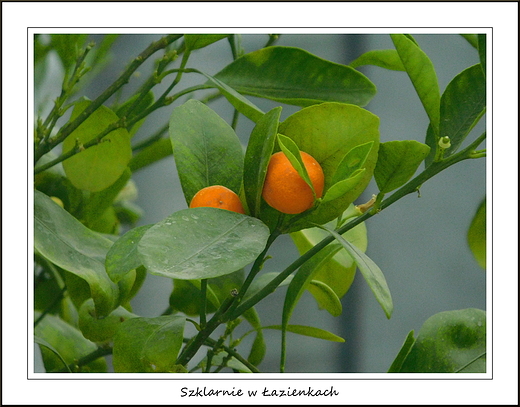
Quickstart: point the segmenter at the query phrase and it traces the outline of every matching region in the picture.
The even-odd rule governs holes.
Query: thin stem
[[[69,369],[74,372],[78,370],[78,368],[86,365],[98,359],[98,358],[112,354],[112,348],[108,348],[98,347],[96,350],[85,356],[73,363],[69,364]],[[62,369],[49,373],[64,373],[68,372],[67,368],[62,368]]]
[[[207,287],[208,281],[207,279],[203,279],[201,280],[200,301],[200,325],[201,329],[204,329],[206,325],[206,316],[207,294]]]
[[[177,34],[173,35],[168,35],[153,43],[149,46],[137,57],[132,61],[122,75],[97,98],[82,112],[72,121],[60,129],[56,136],[46,142],[40,143],[35,152],[34,157],[34,163],[38,162],[41,157],[62,142],[111,96],[120,88],[127,83],[132,74],[152,55],[159,50],[164,48],[174,41],[182,37],[182,34]]]

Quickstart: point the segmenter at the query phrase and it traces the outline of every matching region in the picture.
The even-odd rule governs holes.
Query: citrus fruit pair
[[[324,186],[324,173],[319,163],[308,153],[301,152],[301,157],[313,186],[315,195],[310,187],[298,173],[283,152],[279,152],[272,155],[269,162],[262,192],[262,196],[271,207],[285,214],[299,214],[311,208],[316,198],[322,198]],[[190,208],[201,207],[213,207],[245,214],[241,201],[236,193],[221,185],[215,185],[201,189],[195,194],[190,204]]]

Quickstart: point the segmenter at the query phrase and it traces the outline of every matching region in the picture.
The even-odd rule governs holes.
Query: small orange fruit
[[[263,188],[262,195],[266,202],[272,207],[283,213],[290,214],[299,214],[311,208],[314,203],[314,196],[311,188],[297,172],[283,152],[279,152],[272,155],[269,163]],[[310,155],[304,152],[301,152],[302,159],[316,194],[316,198],[321,198],[323,193],[324,185],[324,173],[319,163]]]
[[[191,201],[189,206],[190,208],[203,207],[213,207],[233,211],[238,213],[245,214],[241,201],[237,194],[231,190],[221,185],[214,185],[202,189],[195,194]]]

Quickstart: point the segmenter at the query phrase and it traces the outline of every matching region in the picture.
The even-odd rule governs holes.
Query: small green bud
[[[446,149],[450,147],[451,147],[451,141],[449,137],[447,136],[445,136],[440,138],[438,144],[442,149]]]

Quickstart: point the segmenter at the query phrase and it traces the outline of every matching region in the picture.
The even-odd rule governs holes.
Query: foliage
[[[340,343],[343,339],[318,327],[290,324],[292,313],[306,290],[335,318],[344,312],[340,300],[348,291],[358,268],[388,319],[393,315],[393,300],[382,269],[366,255],[367,233],[365,222],[452,165],[465,160],[485,157],[485,150],[476,151],[487,135],[466,139],[486,111],[485,36],[479,35],[473,42],[481,62],[456,75],[441,95],[433,63],[411,35],[391,34],[395,50],[371,50],[347,66],[324,60],[302,49],[273,45],[276,36],[269,36],[266,46],[246,54],[238,47],[240,35],[171,34],[151,44],[127,65],[119,77],[93,101],[81,96],[90,74],[102,68],[116,37],[107,35],[100,45],[86,44],[86,35],[35,36],[35,84],[42,83],[48,55],[56,53],[64,71],[61,92],[45,117],[38,105],[34,141],[34,171],[35,342],[41,346],[46,371],[107,371],[106,355],[112,353],[114,372],[218,372],[226,368],[239,372],[258,372],[266,350],[263,329],[280,329],[282,341],[280,372],[285,371],[287,332]],[[416,337],[411,331],[389,372],[485,372],[485,311],[471,309],[446,312],[430,317]],[[205,207],[179,210],[153,225],[135,226],[142,212],[132,202],[136,193],[131,174],[166,157],[174,158],[187,205],[200,189],[220,184],[240,195],[246,214]],[[379,118],[364,108],[377,92],[373,82],[355,68],[368,64],[407,73],[430,121],[423,143],[412,140],[380,142]],[[305,213],[286,216],[266,204],[261,195],[270,156],[282,150],[305,181],[308,177],[299,152],[311,154],[324,169],[325,191]],[[132,313],[131,302],[149,272],[173,281],[168,310],[149,319]],[[213,76],[189,66],[190,55],[225,39],[232,45],[233,61]],[[271,247],[281,234],[290,234],[301,255],[279,273],[261,273]],[[280,287],[286,287],[280,325],[264,325],[254,306]],[[467,233],[469,245],[479,263],[485,268],[485,199]],[[169,123],[142,142],[132,144],[132,139],[154,110],[171,108]],[[114,97],[143,63],[156,56],[154,70],[136,92],[121,102]],[[212,99],[223,97],[236,109],[231,126],[210,107]],[[244,151],[234,128],[239,114],[255,123]],[[368,204],[353,204],[374,177],[379,192]],[[197,74],[201,83],[173,93],[186,74]],[[240,355],[236,347],[250,334],[256,335],[248,356]],[[272,100],[273,108],[265,113],[248,96]],[[276,102],[302,107],[280,122],[282,108]],[[237,339],[235,327],[246,320],[251,329]],[[207,348],[206,356],[197,360],[198,350]],[[195,336],[185,327],[188,322],[196,328]],[[211,337],[221,325],[223,330],[216,339]],[[178,101],[183,95],[191,95],[183,104]],[[193,97],[200,90],[206,97]]]

